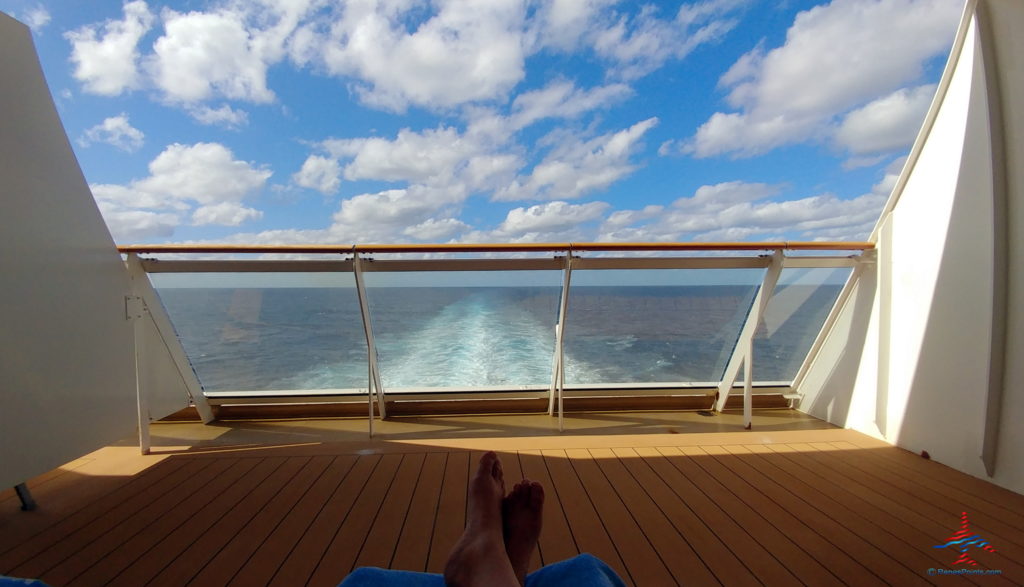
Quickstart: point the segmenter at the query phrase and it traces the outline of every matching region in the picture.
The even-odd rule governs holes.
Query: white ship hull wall
[[[134,435],[138,423],[133,322],[126,318],[125,296],[131,293],[129,277],[76,160],[47,88],[28,28],[0,12],[0,160],[0,273],[3,277],[0,304],[0,487],[11,487],[101,447]],[[148,353],[142,381],[151,382],[147,390],[149,415],[155,419],[188,405],[185,388],[149,318],[144,317],[142,331]]]
[[[1024,5],[1010,0],[980,1],[981,20],[971,4],[963,26],[964,44],[954,53],[933,107],[934,120],[926,123],[876,230],[877,265],[866,268],[854,293],[839,309],[834,325],[797,391],[804,395],[800,409],[836,424],[865,432],[968,473],[1024,493],[1024,439],[1018,422],[1024,419],[1024,247],[1024,202],[1021,178],[1024,102],[1024,47],[1013,28],[1024,24]],[[986,431],[997,431],[986,444]],[[999,232],[1005,217],[1005,239]]]

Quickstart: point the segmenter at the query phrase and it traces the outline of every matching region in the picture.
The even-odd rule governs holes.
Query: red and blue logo
[[[961,553],[953,565],[962,564],[973,566],[979,565],[968,553],[969,549],[974,548],[978,548],[990,552],[996,552],[995,548],[984,538],[970,530],[968,518],[966,512],[962,512],[960,529],[949,538],[944,544],[934,546],[934,548],[953,548]]]

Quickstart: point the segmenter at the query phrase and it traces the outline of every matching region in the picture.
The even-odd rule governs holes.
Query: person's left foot
[[[445,567],[444,578],[447,585],[466,586],[510,587],[516,585],[515,574],[505,550],[503,535],[502,504],[504,493],[503,475],[500,461],[494,452],[487,452],[481,458],[479,466],[469,483],[466,528],[453,550]]]
[[[502,511],[504,523],[504,539],[506,552],[520,585],[524,585],[531,558],[538,541],[542,526],[542,511],[544,499],[544,492],[541,484],[524,479],[515,485],[512,491],[502,502]]]

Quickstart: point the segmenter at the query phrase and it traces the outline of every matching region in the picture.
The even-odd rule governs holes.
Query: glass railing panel
[[[353,276],[349,273],[221,273],[215,274],[155,274],[150,277],[202,385],[206,391],[318,390],[365,388],[368,383],[365,339]]]
[[[773,295],[755,332],[753,344],[754,348],[753,375],[755,381],[770,382],[791,382],[795,376],[823,325],[826,318],[851,272],[851,268],[792,268],[783,270]]]
[[[691,383],[719,381],[727,363],[755,294],[764,276],[764,269],[661,269],[657,270],[581,270],[573,272],[564,345],[567,384],[595,384],[673,382]]]
[[[550,381],[562,275],[560,271],[435,271],[392,273],[370,272],[364,274],[368,301],[384,388],[486,387],[508,385],[548,385]]]

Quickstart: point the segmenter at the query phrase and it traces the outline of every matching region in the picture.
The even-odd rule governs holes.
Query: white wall
[[[915,452],[926,451],[936,460],[979,477],[988,478],[982,459],[990,378],[1003,379],[997,463],[992,481],[1024,493],[1024,438],[1017,423],[1024,413],[1024,313],[1021,309],[1024,261],[1024,208],[1018,162],[1024,153],[1022,126],[1024,47],[1011,23],[1024,23],[1024,4],[1010,0],[982,0],[980,9],[992,17],[978,21],[971,9],[961,28],[964,44],[952,57],[928,122],[922,132],[875,233],[879,264],[865,270],[855,292],[839,310],[836,321],[798,390],[805,395],[800,408],[816,416],[876,436]],[[997,242],[994,235],[996,201],[1006,196],[1009,210],[1009,269],[1006,368],[990,374],[993,320],[1003,320],[993,302]],[[1005,194],[997,190],[1004,157],[1008,174]],[[999,136],[1004,136],[1008,150],[1001,150]]]
[[[135,431],[135,384],[131,325],[125,318],[124,299],[129,279],[75,159],[45,84],[27,27],[0,13],[0,174],[0,196],[3,212],[0,221],[0,274],[4,275],[0,296],[0,372],[0,487],[10,487]]]
[[[995,481],[1024,493],[1024,427],[1019,423],[1024,422],[1024,166],[1024,38],[1020,30],[1024,20],[1024,5],[1018,0],[993,0],[984,3],[983,8],[988,11],[987,25],[991,28],[994,45],[994,58],[1000,73],[997,79],[1003,136],[1002,160],[1005,167],[1005,186],[1007,237],[1006,255],[1007,279],[1005,295],[1009,302],[1006,315],[995,317],[1005,323],[1006,331],[1002,388],[1003,396],[998,408],[1001,413],[998,437]]]
[[[125,297],[130,287],[128,275],[80,170],[47,89],[28,28],[0,12],[0,242],[0,376],[0,487],[10,487],[105,445],[134,434],[137,424],[133,326],[126,318]],[[150,393],[150,414],[157,418],[186,405],[184,388],[169,362],[167,351],[147,319],[144,330],[150,353],[145,379],[154,383]]]

